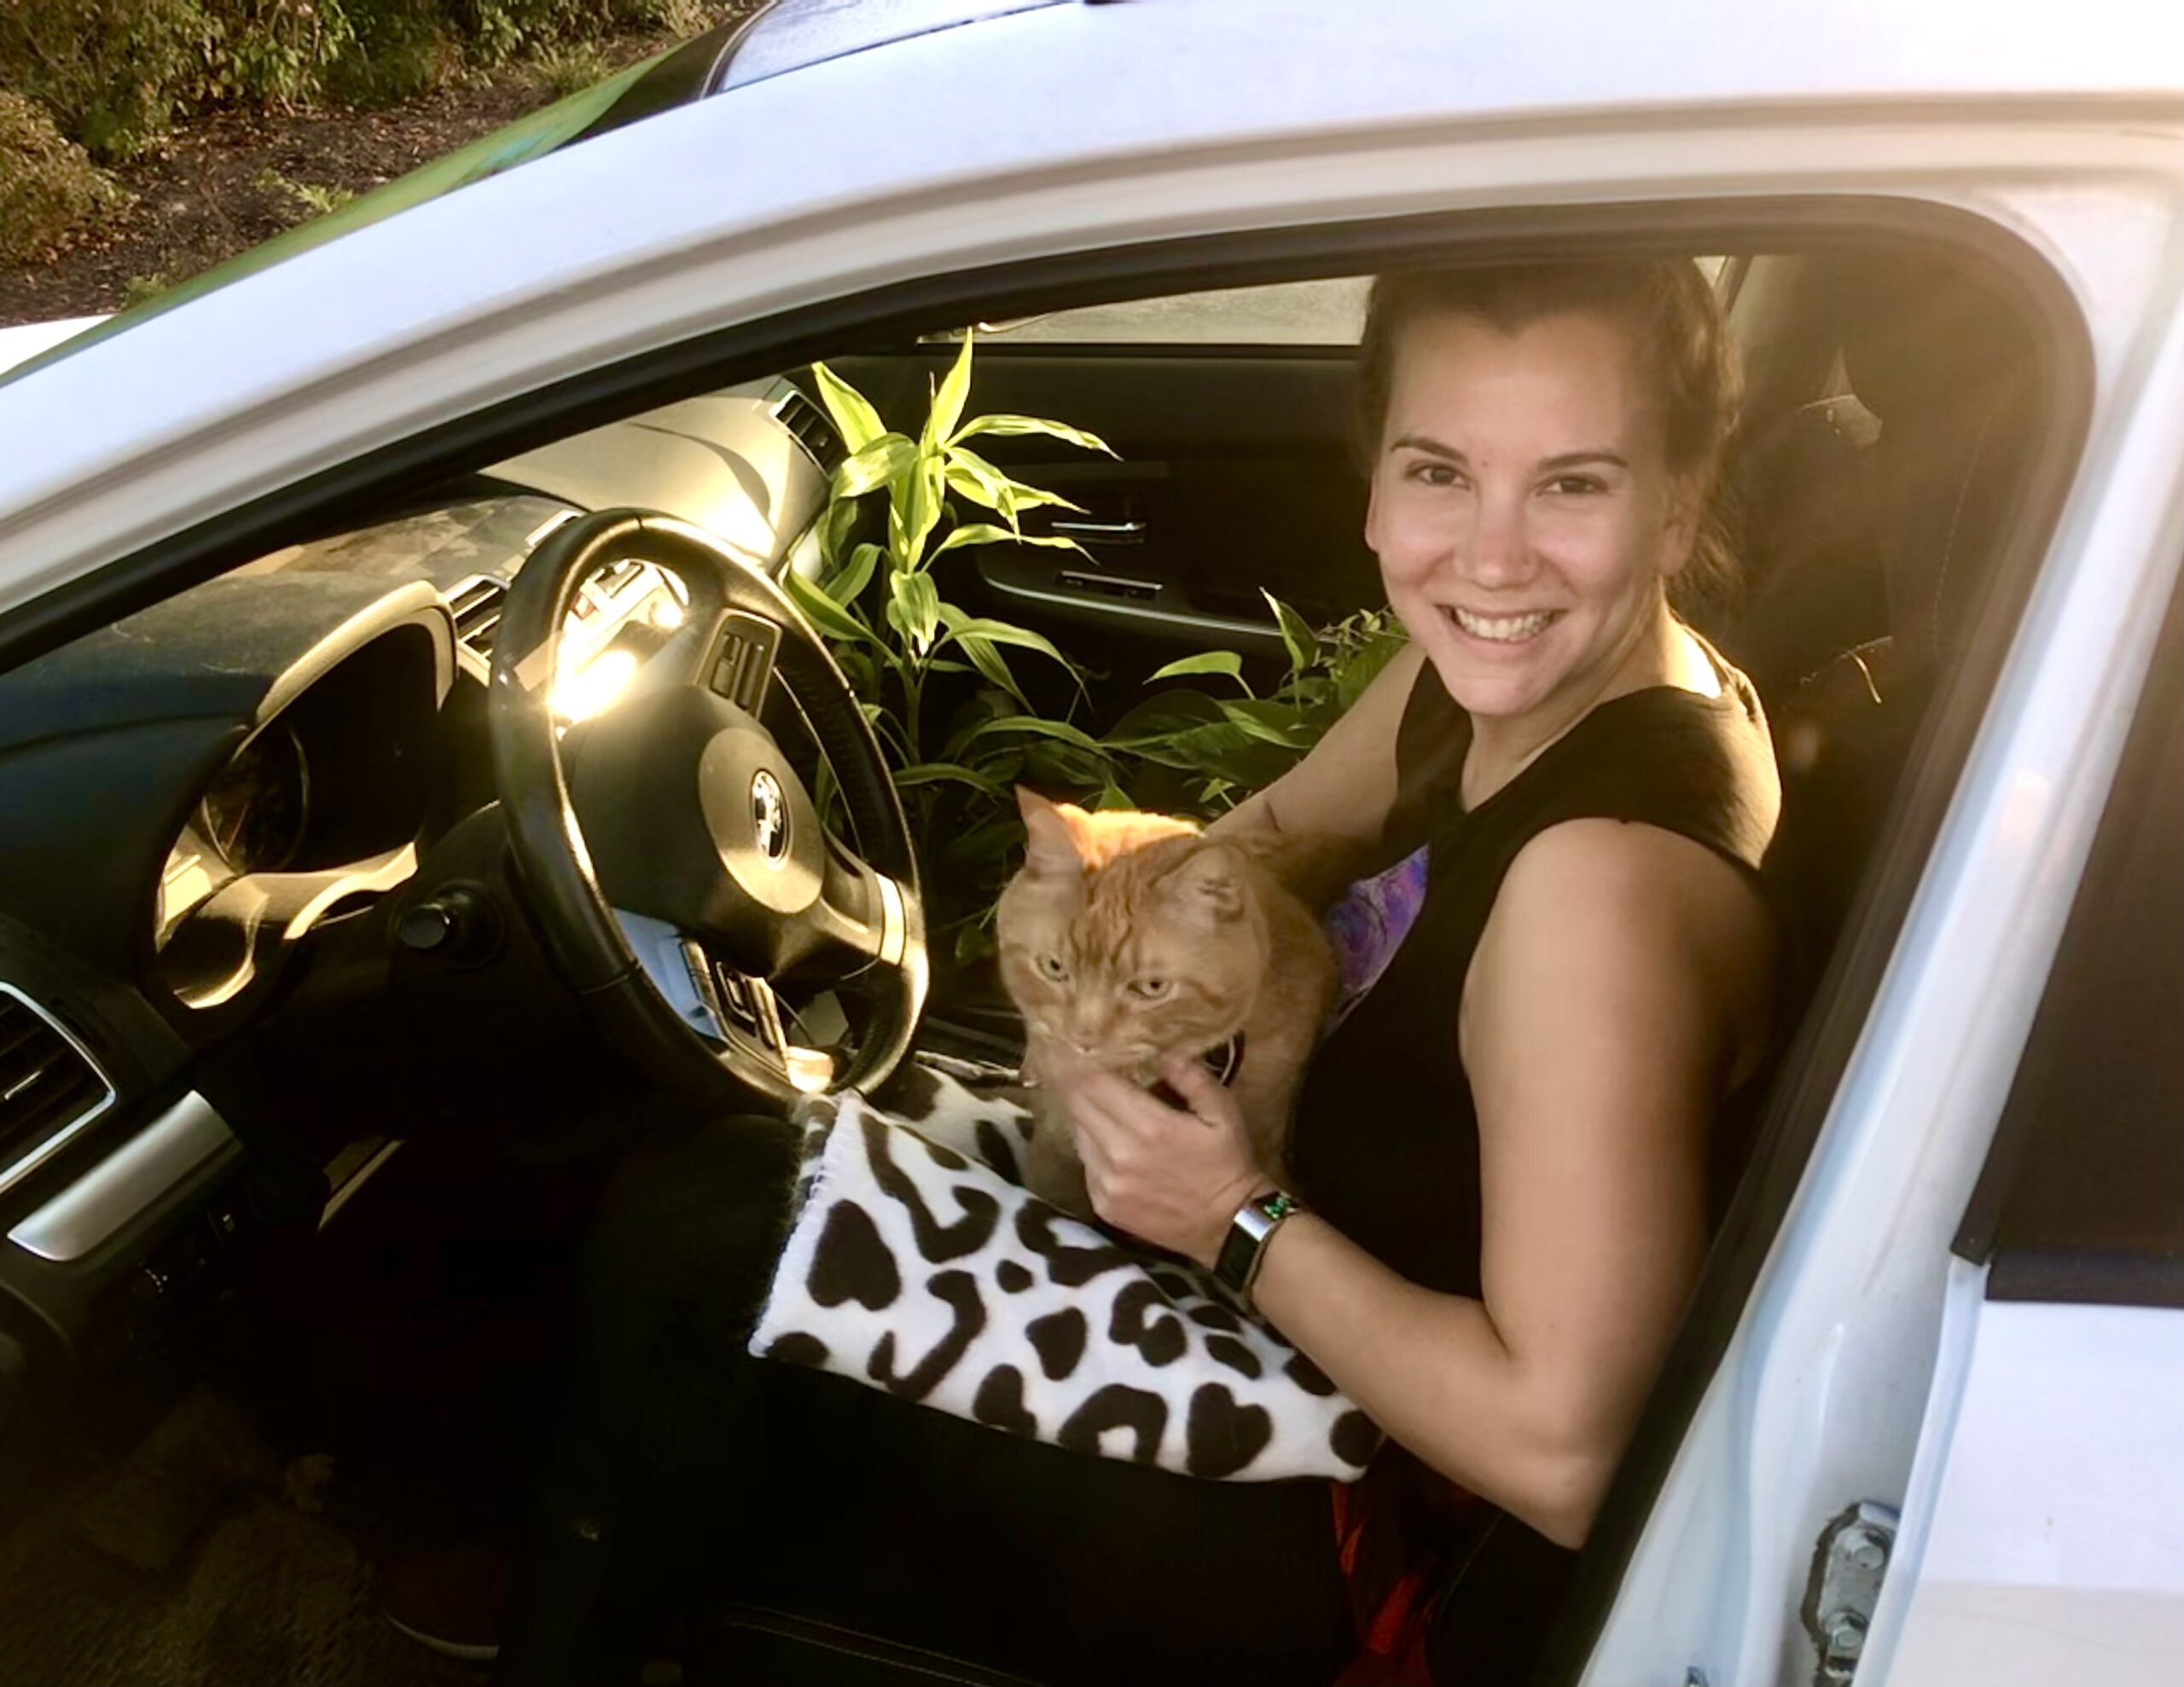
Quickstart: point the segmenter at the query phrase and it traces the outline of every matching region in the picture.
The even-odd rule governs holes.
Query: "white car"
[[[540,120],[397,197],[44,354],[0,386],[0,1465],[24,1493],[87,1403],[125,1388],[201,1283],[249,1287],[239,1180],[287,1116],[296,1150],[334,1166],[325,1234],[374,1222],[364,1184],[423,1123],[369,1131],[345,1104],[364,1093],[451,1128],[453,1070],[496,1059],[495,1024],[538,1024],[523,1057],[577,1083],[569,980],[610,988],[624,1054],[684,1067],[722,1004],[676,983],[674,930],[608,919],[567,849],[530,884],[552,962],[464,968],[505,826],[562,837],[551,726],[489,719],[485,629],[527,553],[574,512],[662,508],[645,543],[717,548],[763,576],[791,568],[839,456],[804,369],[822,357],[895,414],[979,322],[979,403],[1079,423],[1117,447],[1115,465],[1019,451],[1025,477],[1077,493],[1090,554],[966,548],[960,590],[1115,670],[1118,687],[1191,646],[1279,649],[1259,587],[1328,619],[1372,601],[1343,450],[1359,277],[1403,261],[1589,249],[1712,258],[1749,370],[1737,461],[1751,586],[1713,630],[1767,697],[1786,782],[1774,876],[1801,913],[1809,988],[1699,1292],[1590,1542],[1542,1675],[1590,1684],[2150,1684],[2184,1669],[2184,12],[2141,3],[1518,7],[1316,0],[780,0],[749,26]],[[839,945],[888,963],[894,994],[837,1082],[890,1067],[921,1029],[918,865],[867,777],[868,855],[829,896]],[[510,599],[521,654],[653,617],[665,637],[689,600],[642,567],[584,587],[568,564],[561,595]],[[978,1046],[943,987],[927,1035]]]

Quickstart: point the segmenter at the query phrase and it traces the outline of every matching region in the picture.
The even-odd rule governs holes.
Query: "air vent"
[[[0,1189],[17,1180],[55,1153],[74,1133],[112,1104],[114,1090],[80,1044],[15,988],[0,983]]]
[[[462,584],[450,594],[450,606],[455,620],[457,641],[488,662],[491,658],[497,630],[503,612],[507,586],[497,579],[480,576]]]
[[[792,388],[775,408],[775,417],[799,442],[820,467],[830,474],[845,456],[842,443],[833,425],[821,409],[801,392]]]

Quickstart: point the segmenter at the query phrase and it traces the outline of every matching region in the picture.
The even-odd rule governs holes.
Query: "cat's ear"
[[[1071,811],[1020,786],[1016,788],[1019,810],[1025,820],[1027,835],[1026,869],[1036,877],[1080,877],[1083,871],[1083,862],[1076,831],[1070,820]]]
[[[1159,880],[1159,891],[1182,917],[1211,929],[1241,918],[1246,909],[1247,863],[1240,850],[1223,843],[1195,850]]]

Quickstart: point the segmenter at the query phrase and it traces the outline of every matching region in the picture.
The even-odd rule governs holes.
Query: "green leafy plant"
[[[916,437],[889,428],[867,397],[823,364],[812,366],[812,380],[851,456],[837,470],[818,532],[822,581],[788,576],[790,594],[830,641],[886,750],[932,864],[956,867],[997,857],[1014,820],[1008,786],[1033,770],[1059,783],[1097,789],[1107,776],[1107,754],[1083,726],[1037,710],[1006,652],[1025,650],[1067,674],[1077,700],[1084,698],[1082,672],[1039,632],[973,614],[940,593],[934,563],[961,547],[1010,543],[1077,550],[1077,541],[1025,531],[1021,518],[1034,508],[1077,508],[1064,496],[1016,480],[974,449],[972,441],[1037,434],[1089,452],[1112,452],[1093,433],[1042,417],[990,414],[966,419],[975,342],[967,335],[954,364],[936,385]],[[866,501],[885,492],[885,537],[858,540]],[[956,679],[945,716],[930,704],[937,684]]]
[[[935,565],[950,552],[973,546],[1014,543],[1081,550],[1070,538],[1025,531],[1024,516],[1040,508],[1078,509],[1061,495],[1016,480],[973,447],[979,438],[1041,436],[1088,451],[1112,453],[1098,437],[1058,421],[1016,415],[967,416],[975,342],[968,333],[915,435],[889,429],[868,400],[824,364],[813,365],[814,386],[848,449],[818,525],[819,577],[787,573],[786,589],[833,647],[886,753],[926,878],[930,922],[936,935],[953,931],[958,959],[979,953],[1006,865],[1022,835],[1010,786],[1028,781],[1099,808],[1147,807],[1210,816],[1288,770],[1399,649],[1403,640],[1387,611],[1363,612],[1321,629],[1269,594],[1288,662],[1285,676],[1263,696],[1251,687],[1245,658],[1230,650],[1196,653],[1160,667],[1147,681],[1216,681],[1224,694],[1183,683],[1155,693],[1104,732],[1073,717],[1086,702],[1083,673],[1044,635],[1009,623],[974,616],[944,595]],[[1066,677],[1065,712],[1042,712],[1012,661],[1025,652]],[[869,507],[884,495],[884,530]],[[822,776],[821,801],[831,809],[833,795]]]
[[[1202,677],[1225,679],[1243,694],[1217,696],[1195,687],[1158,692],[1118,720],[1101,740],[1117,776],[1108,797],[1124,800],[1125,789],[1138,795],[1136,804],[1213,815],[1278,778],[1303,757],[1404,645],[1404,634],[1386,609],[1362,611],[1318,629],[1290,606],[1263,592],[1279,629],[1287,659],[1287,671],[1278,686],[1262,697],[1247,682],[1245,660],[1233,650],[1199,652],[1168,664],[1150,675],[1147,683]]]
[[[1039,712],[1008,653],[1026,652],[1067,675],[1072,711],[1083,701],[1083,674],[1042,634],[1002,621],[974,616],[943,594],[934,566],[946,554],[968,547],[1004,543],[1080,549],[1072,539],[1025,531],[1024,514],[1042,507],[1078,508],[1063,496],[1016,480],[977,450],[973,440],[1039,435],[1088,451],[1113,454],[1096,436],[1055,420],[1004,413],[967,417],[975,343],[967,334],[953,365],[932,389],[925,420],[915,435],[889,429],[868,400],[822,363],[813,366],[814,386],[850,454],[835,472],[818,530],[822,573],[816,583],[793,572],[787,577],[790,594],[832,645],[889,757],[931,879],[942,889],[933,911],[938,926],[974,923],[990,909],[1001,861],[1018,830],[1009,786],[1019,778],[1095,791],[1111,782],[1111,759],[1097,739],[1071,718]],[[863,538],[868,503],[884,493],[884,536]]]

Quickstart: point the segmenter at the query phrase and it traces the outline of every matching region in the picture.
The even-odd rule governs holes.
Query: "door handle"
[[[1056,519],[1051,524],[1055,534],[1092,544],[1143,544],[1147,525],[1142,519],[1109,522]]]

